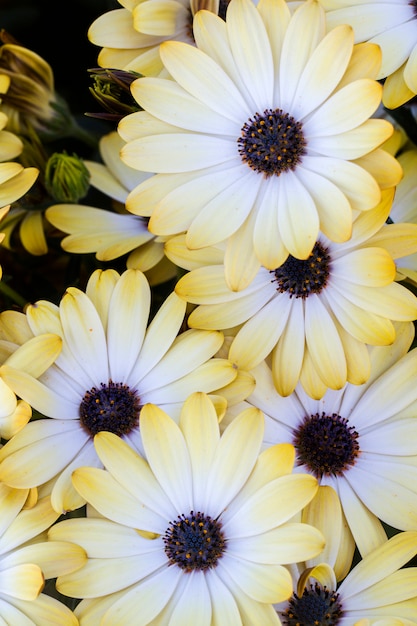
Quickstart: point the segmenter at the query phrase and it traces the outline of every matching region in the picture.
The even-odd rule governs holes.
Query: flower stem
[[[18,305],[24,308],[27,303],[27,301],[9,285],[2,280],[0,280],[0,293],[2,293],[8,298]]]

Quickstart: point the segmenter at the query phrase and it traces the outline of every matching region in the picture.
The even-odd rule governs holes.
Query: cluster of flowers
[[[405,0],[204,0],[120,0],[121,7],[106,12],[91,24],[88,40],[100,48],[91,91],[103,110],[94,115],[106,129],[96,135],[75,122],[66,102],[56,93],[49,63],[3,31],[0,52],[0,216],[2,264],[0,291],[5,302],[0,321],[0,623],[11,626],[417,626],[417,349],[414,345],[417,298],[417,2]],[[24,259],[47,259],[62,292],[46,300],[47,282],[34,285],[39,300],[29,302],[19,291],[17,266]],[[91,147],[91,159],[51,149],[55,141],[75,137]],[[77,276],[66,283],[67,265],[72,263]]]

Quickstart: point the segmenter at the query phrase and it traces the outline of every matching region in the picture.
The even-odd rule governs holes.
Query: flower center
[[[188,516],[180,515],[175,521],[171,522],[163,538],[166,553],[171,564],[176,565],[187,572],[197,570],[202,571],[216,567],[218,561],[224,553],[226,542],[220,522],[199,512],[195,513],[192,510]]]
[[[316,413],[318,414],[305,417],[294,433],[293,443],[296,449],[298,464],[303,464],[319,479],[324,475],[341,475],[354,464],[359,452],[358,434],[354,427],[348,425],[348,420],[335,413],[329,415]]]
[[[306,298],[313,293],[319,293],[325,288],[330,272],[330,263],[331,259],[326,249],[321,243],[317,241],[310,255],[307,259],[303,260],[298,259],[290,255],[280,267],[270,272],[276,276],[271,282],[275,282],[277,291],[282,293],[287,292],[290,298],[294,297],[299,298]]]
[[[410,0],[408,4],[411,6],[414,14],[414,18],[417,19],[417,0]]]
[[[278,176],[283,172],[294,170],[301,161],[301,157],[306,153],[306,144],[302,130],[302,124],[280,109],[266,109],[262,115],[257,113],[245,123],[242,129],[242,135],[238,140],[238,150],[243,162],[247,163],[253,170],[267,177],[274,175]]]
[[[92,437],[101,431],[109,431],[119,436],[126,434],[139,425],[140,400],[135,390],[131,390],[128,386],[122,383],[116,383],[110,381],[106,384],[101,382],[100,389],[94,387],[87,391],[80,405],[80,420],[83,427]]]
[[[342,609],[338,594],[316,583],[314,587],[310,584],[310,589],[305,588],[301,597],[297,596],[295,592],[289,602],[289,607],[283,615],[283,625],[288,626],[336,626],[339,622],[344,613]]]

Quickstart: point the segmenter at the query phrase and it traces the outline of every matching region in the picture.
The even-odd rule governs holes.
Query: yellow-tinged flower
[[[16,222],[16,210],[20,220],[23,210],[13,207],[10,212],[10,206],[22,198],[32,188],[38,177],[40,171],[35,167],[25,167],[21,164],[10,159],[18,158],[23,150],[23,142],[15,133],[5,129],[9,121],[8,116],[1,109],[0,114],[0,208],[0,219],[5,232],[0,235],[0,242],[10,249],[10,238]],[[10,77],[0,73],[0,96],[6,94],[10,86]],[[24,226],[22,232],[26,231]]]
[[[73,253],[96,253],[96,258],[101,261],[110,261],[129,253],[126,263],[128,268],[138,269],[145,273],[151,285],[173,278],[176,274],[176,267],[164,257],[164,238],[155,237],[147,228],[147,220],[133,215],[125,210],[124,204],[130,191],[151,175],[147,173],[139,172],[124,164],[119,155],[123,142],[116,131],[103,136],[100,140],[100,151],[103,163],[86,160],[85,165],[89,172],[91,185],[111,198],[113,204],[110,210],[83,205],[65,204],[53,205],[46,210],[45,216],[52,225],[69,235],[62,240],[61,244],[64,250]]]
[[[389,217],[394,223],[399,235],[398,244],[404,251],[397,263],[397,270],[400,279],[409,279],[417,286],[417,254],[414,250],[407,254],[407,246],[409,242],[407,235],[409,227],[409,223],[417,224],[417,188],[416,183],[417,161],[417,148],[413,147],[403,150],[397,158],[403,168],[404,174],[403,178],[397,186]],[[382,240],[387,230],[383,229],[380,234]],[[403,242],[401,242],[400,233],[402,233],[403,238]]]
[[[322,532],[326,543],[323,551],[317,555],[305,561],[287,565],[292,578],[294,592],[298,594],[302,592],[307,583],[319,579],[324,573],[332,575],[332,586],[335,590],[338,583],[343,580],[351,569],[355,548],[355,543],[345,520],[338,495],[332,487],[322,485],[312,500],[294,520],[310,524]],[[317,621],[316,626],[335,626],[339,623],[334,615],[335,621],[321,622],[322,615],[320,611],[324,609],[327,604],[318,602],[316,613],[313,609],[310,614],[311,620],[301,621],[302,625],[313,626],[315,617]],[[288,601],[276,604],[275,607],[279,614],[288,607]]]
[[[68,133],[68,125],[72,117],[65,103],[55,91],[53,71],[49,63],[32,50],[18,44],[6,31],[2,30],[0,34],[0,40],[4,44],[0,46],[0,74],[4,82],[0,84],[1,109],[8,117],[8,129],[20,135],[30,135],[33,129],[47,138]],[[2,88],[7,81],[7,89]]]
[[[0,222],[2,221],[7,214],[10,208],[10,205],[9,205],[2,208],[0,208]],[[2,243],[5,237],[5,235],[4,233],[0,233],[0,244]],[[0,264],[0,281],[2,277],[2,268]]]
[[[303,562],[288,567],[296,583],[305,570],[314,571],[314,568],[320,567],[323,562],[331,566],[335,574],[336,582],[344,579],[351,568],[356,546],[342,509],[339,497],[334,489],[328,485],[320,485],[317,493],[310,503],[303,510],[300,517],[300,521],[310,524],[320,530],[325,538],[325,546],[322,552],[316,556]]]
[[[171,78],[142,77],[132,83],[132,93],[143,110],[124,117],[117,128],[126,143],[121,152],[122,159],[133,168],[157,173],[130,193],[125,206],[135,215],[150,216],[149,231],[163,237],[185,232],[187,247],[199,248],[227,240],[227,280],[231,282],[230,266],[240,265],[243,255],[251,267],[257,261],[272,270],[290,255],[305,260],[312,252],[320,230],[332,241],[343,242],[351,238],[352,210],[366,211],[376,206],[381,198],[381,187],[393,187],[401,178],[401,169],[396,159],[378,146],[392,134],[392,126],[387,120],[369,119],[380,103],[382,87],[374,78],[380,54],[378,46],[354,47],[352,28],[340,25],[326,35],[323,8],[314,0],[303,3],[292,15],[284,0],[262,0],[256,8],[250,0],[232,0],[228,6],[226,22],[211,12],[202,10],[193,18],[197,47],[176,41],[164,42],[159,53]]]
[[[4,207],[3,211],[2,220],[4,213],[4,209],[8,210],[10,204],[15,202],[27,193],[37,179],[39,171],[36,167],[24,167],[19,163],[9,160],[19,157],[23,149],[23,144],[19,137],[9,130],[5,130],[9,118],[0,110],[0,207]],[[2,83],[0,74],[0,89],[7,89],[8,81],[6,85]]]
[[[227,406],[231,406],[246,399],[253,391],[256,383],[253,375],[245,369],[240,369],[235,362],[233,364],[236,369],[236,378],[226,386],[216,391],[217,394],[226,400]],[[228,358],[231,343],[233,340],[233,335],[226,335],[222,346],[216,355],[217,357]]]
[[[324,565],[313,572],[305,572],[299,581],[297,590],[285,608],[277,610],[282,622],[287,626],[298,626],[306,624],[341,626],[414,626],[417,613],[417,567],[402,567],[417,554],[417,532],[401,532],[385,542],[361,560],[349,573],[338,587],[331,567]]]
[[[290,395],[300,380],[307,393],[317,398],[322,396],[327,388],[340,389],[348,381],[355,384],[364,384],[370,373],[367,345],[387,345],[393,342],[395,335],[393,321],[414,321],[417,316],[417,298],[410,290],[396,282],[395,258],[417,248],[417,228],[416,224],[386,225],[394,190],[383,191],[383,201],[373,210],[356,214],[350,241],[336,244],[321,233],[308,260],[300,260],[291,256],[274,270],[261,267],[249,286],[239,291],[231,291],[226,282],[223,264],[199,267],[182,276],[175,288],[176,293],[190,303],[198,305],[188,316],[188,325],[193,328],[224,330],[237,327],[228,357],[242,369],[250,370],[271,354],[275,388],[283,395]],[[246,280],[248,267],[243,264],[229,268],[238,286],[241,279]],[[229,262],[226,251],[225,266]]]
[[[417,348],[408,352],[414,336],[414,327],[412,323],[397,325],[397,336],[393,346],[369,348],[371,377],[365,384],[358,386],[348,384],[340,391],[329,390],[319,401],[308,396],[300,386],[288,397],[281,397],[274,388],[271,370],[265,361],[252,371],[256,381],[255,390],[247,400],[229,408],[221,424],[227,425],[240,410],[251,406],[262,410],[265,416],[264,446],[270,446],[280,443],[291,443],[296,449],[296,471],[309,472],[319,480],[320,484],[332,486],[339,496],[345,516],[360,553],[364,556],[387,539],[381,521],[401,530],[417,530],[417,388],[415,384],[417,372]]]
[[[380,46],[382,53],[382,64],[377,79],[385,79],[382,99],[385,106],[392,109],[400,106],[414,97],[417,93],[417,10],[416,3],[412,0],[395,0],[380,2],[380,0],[346,0],[342,3],[338,0],[319,0],[326,11],[326,21],[329,29],[341,24],[349,24],[354,28],[355,42],[370,42]]]
[[[382,617],[381,619],[377,618],[372,620],[365,618],[366,619],[361,619],[357,622],[355,622],[354,626],[416,626],[417,622],[407,619],[403,620],[396,617]]]
[[[103,47],[98,56],[98,62],[101,67],[112,68],[134,71],[143,75],[152,76],[159,74],[163,69],[163,64],[159,55],[159,46],[163,41],[176,40],[194,44],[193,29],[193,16],[201,8],[209,10],[224,18],[228,0],[133,0],[129,2],[119,1],[123,8],[111,10],[97,18],[91,25],[88,32],[88,38],[93,44]]]
[[[43,497],[33,507],[24,509],[27,496],[26,490],[14,490],[0,483],[0,613],[3,624],[32,624],[57,624],[64,626],[76,626],[78,621],[74,614],[63,604],[57,600],[42,593],[45,580],[69,573],[83,566],[86,561],[86,554],[80,546],[63,541],[46,542],[41,539],[42,535],[58,518],[59,514],[52,508],[49,497]]]
[[[150,310],[150,287],[144,275],[139,270],[126,270],[121,276],[114,270],[96,270],[90,278],[85,293],[77,288],[68,288],[58,307],[46,301],[39,301],[26,309],[27,320],[34,335],[54,332],[62,338],[62,351],[52,366],[37,379],[27,372],[5,365],[0,369],[2,377],[14,391],[40,413],[52,419],[39,419],[28,424],[0,450],[0,480],[14,487],[35,486],[55,479],[51,496],[54,509],[61,512],[80,507],[85,502],[71,487],[71,473],[81,465],[100,466],[93,444],[93,436],[104,429],[123,437],[134,449],[142,450],[139,420],[140,408],[147,402],[158,404],[177,419],[182,402],[193,391],[213,392],[229,384],[238,375],[232,363],[225,359],[213,358],[223,343],[223,333],[216,331],[189,330],[179,334],[185,315],[186,303],[173,293],[168,296],[148,325]]]
[[[232,624],[239,626],[246,624],[278,625],[279,621],[271,603],[290,598],[292,590],[291,576],[282,563],[290,563],[316,556],[324,546],[324,536],[313,526],[292,521],[293,516],[311,501],[317,490],[317,482],[311,475],[293,474],[294,450],[290,445],[276,446],[259,455],[263,430],[263,414],[254,408],[242,412],[220,436],[216,409],[205,393],[193,393],[185,400],[178,425],[160,408],[152,404],[144,405],[141,416],[144,458],[111,433],[99,433],[95,438],[96,451],[106,469],[80,468],[73,473],[74,486],[104,518],[65,520],[50,529],[51,540],[76,542],[86,550],[90,560],[79,572],[58,577],[57,588],[61,593],[84,599],[75,610],[81,624],[121,625],[194,624],[201,626]],[[156,534],[154,539],[145,539],[136,529]]]
[[[45,372],[54,362],[61,350],[62,340],[57,334],[44,334],[34,337],[33,333],[31,338],[21,345],[0,338],[0,438],[10,439],[28,423],[32,415],[31,406],[26,402],[17,398],[14,392],[1,377],[1,366],[19,369],[36,378]],[[18,312],[9,312],[13,315],[19,316]],[[4,313],[0,317],[0,326],[2,317]]]

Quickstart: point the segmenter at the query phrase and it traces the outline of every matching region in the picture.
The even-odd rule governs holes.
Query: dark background
[[[114,8],[123,8],[116,0],[71,0],[65,3],[58,0],[0,0],[0,28],[8,31],[22,45],[29,48],[44,58],[51,66],[54,72],[56,90],[66,99],[75,115],[97,109],[94,99],[89,92],[90,80],[87,70],[97,66],[97,58],[100,48],[89,42],[87,36],[88,28],[96,18]]]
[[[115,125],[84,114],[103,110],[90,93],[89,88],[93,84],[87,69],[97,68],[97,57],[101,49],[88,41],[87,32],[93,21],[102,14],[122,6],[115,0],[71,0],[66,3],[56,0],[0,0],[0,29],[4,29],[21,45],[40,55],[52,67],[56,92],[65,99],[76,122],[92,135],[98,137],[114,129]],[[32,256],[20,245],[17,226],[13,234],[13,250],[9,251],[4,246],[0,246],[0,264],[3,270],[2,286],[10,285],[28,303],[44,298],[58,303],[67,286],[74,285],[84,288],[87,278],[97,267],[102,266],[95,258],[95,254],[71,255],[63,252],[60,246],[61,235],[48,239],[49,254],[41,256]],[[99,152],[71,135],[53,142],[53,151],[66,151],[86,159],[100,160]],[[92,188],[83,202],[92,206],[106,207],[110,202],[109,198]],[[21,307],[0,288],[0,310]],[[124,257],[120,262],[123,271],[125,264]]]

